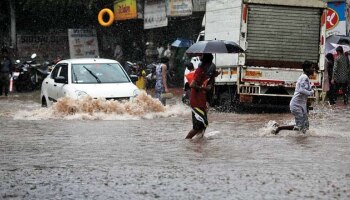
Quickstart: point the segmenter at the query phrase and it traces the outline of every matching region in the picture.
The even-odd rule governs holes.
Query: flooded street
[[[350,199],[350,111],[349,106],[338,105],[334,107],[319,105],[310,113],[310,130],[305,135],[290,131],[283,131],[278,135],[271,134],[271,124],[274,120],[281,124],[292,124],[293,117],[290,113],[276,114],[246,114],[209,112],[209,126],[203,139],[184,140],[185,136],[192,127],[190,109],[182,104],[179,99],[172,99],[163,111],[149,100],[148,105],[115,105],[105,110],[105,104],[98,104],[104,112],[84,111],[80,106],[87,105],[66,103],[62,107],[48,108],[41,108],[39,101],[39,94],[37,93],[15,94],[8,98],[0,97],[0,199]],[[137,113],[129,109],[138,109]],[[151,113],[146,109],[153,109]]]

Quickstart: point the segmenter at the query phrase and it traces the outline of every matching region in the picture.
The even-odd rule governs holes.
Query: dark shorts
[[[192,117],[193,129],[196,130],[202,130],[206,129],[208,125],[207,114],[205,110],[206,109],[203,109],[195,107],[196,108],[192,108]]]

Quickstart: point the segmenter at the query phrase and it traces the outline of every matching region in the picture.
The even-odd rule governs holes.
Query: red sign
[[[337,26],[337,25],[339,22],[339,17],[338,13],[334,10],[330,8],[329,9],[328,7],[327,12],[326,29],[328,30],[332,29]]]

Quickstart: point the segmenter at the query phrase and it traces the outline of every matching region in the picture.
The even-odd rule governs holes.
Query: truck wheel
[[[242,105],[239,101],[239,97],[237,93],[234,91],[231,97],[230,94],[228,91],[223,93],[218,97],[218,102],[217,109],[222,112],[238,112],[242,111]]]
[[[231,101],[230,94],[227,92],[225,92],[221,94],[220,95],[218,98],[218,102],[217,109],[221,112],[230,112],[232,110],[232,106],[233,106]]]

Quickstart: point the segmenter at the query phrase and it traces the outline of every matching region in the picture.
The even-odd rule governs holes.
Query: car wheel
[[[45,96],[44,97],[43,95],[42,99],[41,103],[42,102],[41,106],[43,107],[47,107],[47,102]]]

